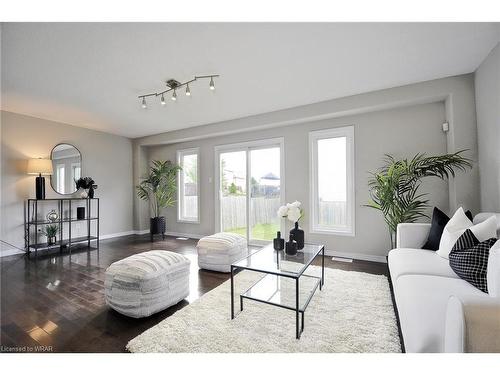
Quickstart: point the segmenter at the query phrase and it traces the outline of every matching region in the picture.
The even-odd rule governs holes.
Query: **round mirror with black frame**
[[[53,169],[53,173],[51,177],[51,185],[54,191],[60,194],[66,195],[75,193],[77,190],[75,182],[77,180],[82,176],[81,172],[82,170],[81,153],[75,146],[66,143],[57,144],[52,150],[51,157]]]

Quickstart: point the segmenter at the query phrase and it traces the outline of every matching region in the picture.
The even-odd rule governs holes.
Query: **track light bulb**
[[[145,97],[143,97],[141,107],[144,109],[148,108],[147,107],[147,106],[146,102]]]
[[[214,82],[213,77],[211,77],[210,84],[210,90],[215,90],[215,86]]]
[[[189,84],[187,84],[186,87],[185,95],[187,96],[191,96],[190,87],[189,89]]]
[[[161,96],[161,101],[160,101],[162,106],[165,106],[166,104],[163,93]]]
[[[175,101],[177,100],[177,96],[176,91],[174,88],[173,94],[171,98],[174,102]]]

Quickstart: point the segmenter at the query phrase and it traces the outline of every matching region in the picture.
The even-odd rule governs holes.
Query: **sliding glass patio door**
[[[218,212],[217,219],[220,231],[238,233],[246,237],[250,243],[256,245],[265,244],[272,240],[280,228],[280,221],[276,213],[283,200],[281,187],[283,178],[282,138],[227,146],[216,147],[216,168],[218,172]]]

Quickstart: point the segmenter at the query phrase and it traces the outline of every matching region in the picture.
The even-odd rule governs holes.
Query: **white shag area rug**
[[[128,350],[135,353],[164,352],[192,352],[217,353],[240,352],[246,353],[261,352],[305,352],[314,353],[325,352],[329,353],[346,352],[401,352],[396,319],[393,308],[388,281],[385,276],[325,268],[325,284],[322,291],[317,290],[305,312],[305,328],[300,340],[295,339],[295,312],[277,307],[244,299],[244,310],[234,320],[230,320],[230,280],[224,283],[130,341],[127,345]],[[262,275],[251,271],[243,271],[235,276],[235,311],[239,312],[239,292],[244,290]],[[294,284],[290,284],[289,293],[283,293],[285,299],[294,298]],[[320,267],[310,266],[307,273],[319,275]],[[302,285],[306,285],[306,278],[301,278]]]

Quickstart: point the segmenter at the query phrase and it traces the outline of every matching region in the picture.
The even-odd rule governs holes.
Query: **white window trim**
[[[310,169],[310,206],[311,212],[310,229],[310,233],[319,234],[326,234],[346,236],[355,236],[355,174],[354,131],[354,125],[309,132],[309,147]],[[347,228],[341,227],[325,227],[317,224],[317,216],[318,188],[317,184],[318,178],[318,154],[317,141],[323,139],[336,137],[347,137],[346,148],[346,160],[347,205]]]
[[[246,152],[251,149],[265,148],[271,146],[279,146],[281,163],[280,168],[280,199],[281,205],[284,205],[286,200],[285,181],[285,152],[284,137],[279,137],[275,138],[271,138],[223,145],[218,145],[214,147],[214,157],[215,207],[215,224],[216,232],[221,232],[220,201],[220,154],[225,152],[238,151],[244,151]],[[271,241],[252,240],[248,243],[253,246],[266,246]],[[283,224],[284,220],[280,220],[280,227],[282,234],[284,231]],[[249,186],[250,182],[247,178],[247,193],[249,190]],[[247,224],[249,221],[249,212],[247,212]],[[249,169],[249,161],[247,157],[247,169]],[[249,197],[251,196],[247,195],[247,205]],[[246,240],[249,240],[248,235]]]
[[[181,198],[181,187],[183,183],[183,173],[178,173],[177,184],[178,184],[177,195],[177,222],[181,223],[200,224],[200,206],[201,202],[200,175],[200,152],[199,148],[190,148],[188,149],[177,150],[177,164],[182,167],[182,158],[187,155],[196,155],[197,157],[197,218],[195,219],[191,219],[182,217],[183,200]]]

